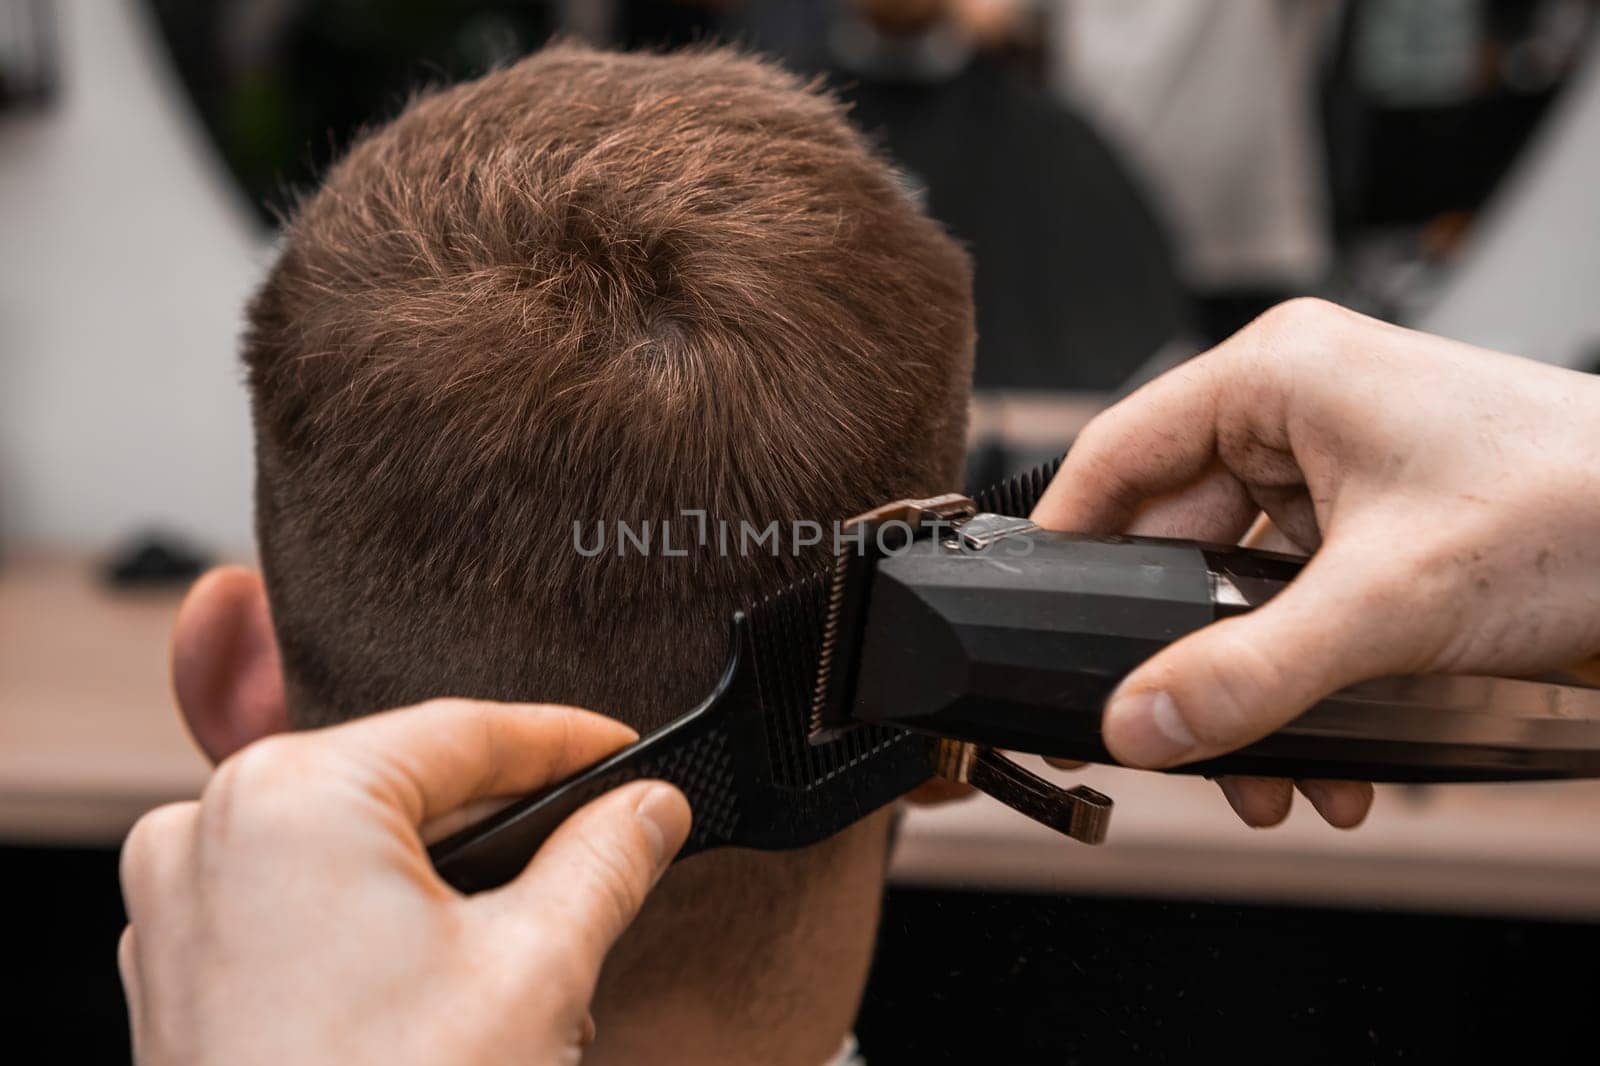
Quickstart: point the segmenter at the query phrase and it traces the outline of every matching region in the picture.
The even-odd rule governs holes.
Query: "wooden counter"
[[[174,708],[168,680],[168,637],[181,595],[173,591],[112,592],[103,587],[81,559],[9,553],[0,568],[0,835],[15,841],[117,842],[141,812],[161,803],[194,795],[205,777],[208,765],[190,740]]]
[[[1335,830],[1321,821],[1302,796],[1285,825],[1256,831],[1239,823],[1214,785],[1203,779],[1096,766],[1072,774],[1035,767],[1064,781],[1082,781],[1116,800],[1108,842],[1095,848],[1064,840],[985,797],[939,809],[911,811],[894,868],[898,879],[916,883],[1288,903],[1600,919],[1600,782],[1513,783],[1463,786],[1380,786],[1367,824],[1353,831]]]

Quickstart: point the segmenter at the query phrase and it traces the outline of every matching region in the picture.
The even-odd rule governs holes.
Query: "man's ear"
[[[279,654],[263,582],[258,572],[234,566],[212,569],[195,583],[181,605],[173,636],[171,662],[173,686],[179,707],[193,737],[208,757],[217,763],[255,739],[289,729],[286,699]]]

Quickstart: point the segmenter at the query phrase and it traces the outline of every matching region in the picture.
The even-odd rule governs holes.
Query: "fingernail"
[[[636,815],[640,818],[651,845],[656,866],[663,869],[681,847],[687,835],[688,827],[682,816],[684,802],[679,793],[669,785],[656,784],[647,790],[636,808]]]
[[[1171,696],[1163,690],[1147,690],[1115,698],[1107,709],[1106,733],[1115,732],[1117,738],[1116,753],[1123,761],[1138,766],[1158,766],[1177,761],[1197,747],[1198,742],[1187,726]]]

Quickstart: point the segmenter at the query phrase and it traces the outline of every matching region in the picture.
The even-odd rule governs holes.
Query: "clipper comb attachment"
[[[1065,791],[991,749],[971,743],[945,739],[938,742],[934,759],[935,773],[949,781],[968,784],[1037,821],[1083,843],[1098,844],[1106,839],[1113,802],[1109,797],[1083,784]]]
[[[1036,506],[1063,463],[1065,456],[1063,455],[1022,473],[1017,474],[978,493],[973,498],[977,511],[1015,517],[1027,517]]]

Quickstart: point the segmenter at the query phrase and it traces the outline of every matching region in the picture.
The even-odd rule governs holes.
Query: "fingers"
[[[1234,811],[1245,824],[1255,828],[1267,828],[1282,823],[1292,807],[1293,790],[1297,787],[1311,802],[1323,820],[1336,828],[1351,829],[1361,824],[1370,810],[1374,796],[1373,786],[1366,782],[1309,779],[1291,783],[1288,779],[1230,775],[1217,778],[1216,782]]]
[[[542,940],[560,939],[572,947],[571,957],[563,959],[564,977],[574,989],[591,989],[607,951],[637,915],[648,894],[687,838],[692,821],[688,802],[675,787],[648,780],[620,788],[589,804],[572,817],[544,844],[524,872],[509,885],[473,898],[469,905],[538,918],[533,926]]]
[[[1288,477],[1292,485],[1299,483],[1291,409],[1316,408],[1328,387],[1337,386],[1327,368],[1349,350],[1363,350],[1364,331],[1351,340],[1352,329],[1385,331],[1389,328],[1320,301],[1303,299],[1276,306],[1212,350],[1159,377],[1094,419],[1081,433],[1032,517],[1042,527],[1093,533],[1127,532],[1149,502],[1185,494],[1220,459],[1257,490]],[[1296,527],[1285,531],[1299,543],[1307,544]],[[1199,531],[1168,534],[1201,539]],[[1239,533],[1204,538],[1236,540]]]
[[[1156,379],[1094,419],[1081,433],[1031,516],[1042,527],[1090,533],[1119,533],[1127,530],[1147,500],[1177,492],[1202,478],[1217,456],[1217,383],[1213,357],[1202,356]]]
[[[1343,781],[1308,779],[1297,782],[1297,786],[1328,824],[1341,829],[1353,829],[1364,821],[1374,801],[1374,786],[1369,782]]]
[[[196,803],[185,802],[165,805],[148,812],[137,821],[124,842],[119,861],[119,873],[125,908],[131,924],[138,924],[148,917],[150,909],[174,890],[180,878],[186,875],[192,858],[194,838],[199,809]]]
[[[117,945],[117,964],[127,1004],[133,1046],[141,1046],[144,993],[140,962],[141,940],[134,927],[145,930],[143,946],[171,952],[178,937],[172,928],[174,915],[168,901],[183,894],[192,870],[199,805],[192,802],[167,804],[145,814],[135,824],[124,843],[119,860],[119,878],[129,921]]]
[[[373,785],[387,790],[386,798],[404,811],[413,825],[444,814],[473,800],[531,792],[592,764],[637,738],[637,733],[620,723],[589,711],[557,705],[513,704],[447,699],[380,714],[320,731],[314,740],[324,755],[349,754],[373,772]]]
[[[1186,539],[1228,544],[1236,543],[1250,529],[1258,514],[1257,507],[1242,483],[1232,473],[1214,464],[1194,482],[1178,492],[1150,501],[1123,532],[1135,535]]]
[[[117,965],[125,996],[133,1045],[138,1048],[142,1009],[142,993],[137,964],[137,953],[134,930],[131,924],[126,926],[119,940],[117,950]]]
[[[1245,824],[1254,828],[1266,828],[1278,825],[1287,817],[1292,805],[1294,783],[1286,779],[1236,775],[1219,777],[1216,782],[1233,810]]]
[[[119,974],[125,989],[131,1008],[136,998],[136,981],[137,977],[136,966],[134,932],[132,924],[125,926],[117,944],[117,963]]]
[[[1121,763],[1155,769],[1215,756],[1250,743],[1291,720],[1318,699],[1358,679],[1397,672],[1396,654],[1406,645],[1395,633],[1408,614],[1376,580],[1360,583],[1361,563],[1350,568],[1325,550],[1277,597],[1251,613],[1210,625],[1172,644],[1129,675],[1111,696],[1103,725],[1106,744]]]

